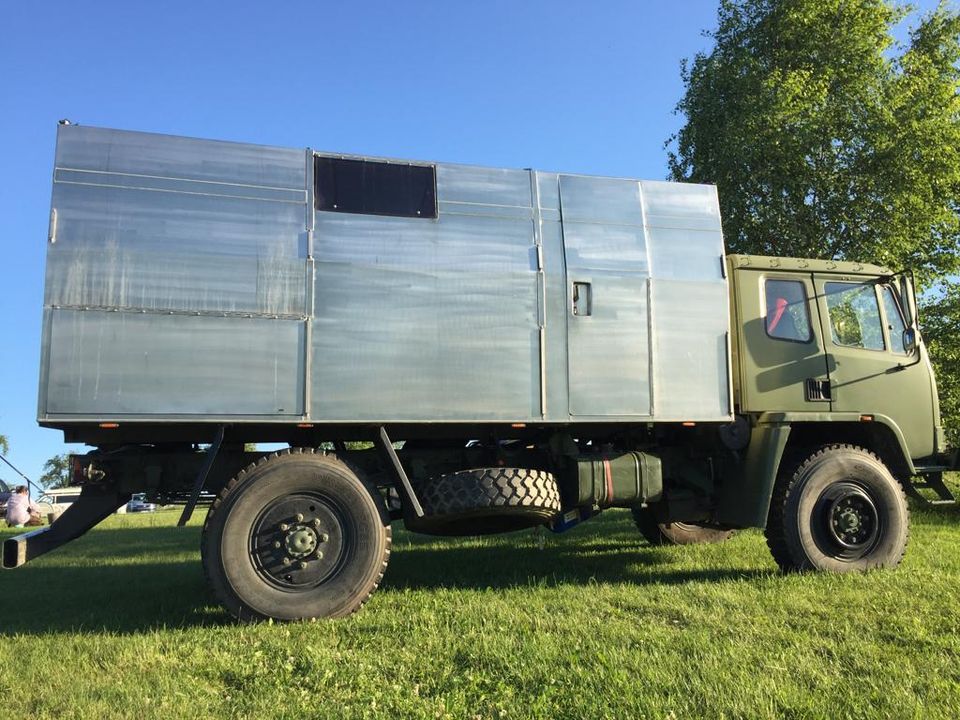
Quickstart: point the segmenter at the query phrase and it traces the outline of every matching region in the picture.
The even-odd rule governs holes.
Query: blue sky
[[[82,446],[64,446],[60,432],[38,428],[35,422],[45,244],[56,121],[64,117],[83,124],[352,153],[660,179],[667,173],[664,142],[682,121],[671,112],[682,92],[679,61],[708,46],[700,31],[714,26],[717,0],[683,0],[671,2],[520,2],[226,2],[49,2],[6,4],[0,16],[0,135],[3,161],[0,188],[0,322],[0,433],[10,438],[10,459],[35,480],[46,458],[63,451],[82,452]],[[936,0],[920,0],[920,9],[932,9]],[[0,466],[0,478],[13,480],[13,473]]]

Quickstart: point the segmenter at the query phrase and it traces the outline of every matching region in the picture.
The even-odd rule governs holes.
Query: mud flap
[[[782,457],[791,429],[789,423],[760,423],[753,429],[749,446],[739,472],[725,481],[718,502],[716,521],[724,526],[735,527],[765,527],[773,490]]]

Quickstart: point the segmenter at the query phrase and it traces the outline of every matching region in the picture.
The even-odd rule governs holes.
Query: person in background
[[[40,508],[30,501],[27,486],[21,485],[14,490],[7,502],[6,521],[8,526],[12,527],[35,526],[43,525],[40,516]]]

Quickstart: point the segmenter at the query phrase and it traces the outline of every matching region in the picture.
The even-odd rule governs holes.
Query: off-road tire
[[[541,470],[496,467],[464,470],[430,479],[415,488],[425,514],[424,518],[415,518],[408,513],[404,520],[409,530],[436,535],[478,535],[517,530],[546,523],[558,513],[561,507],[559,488],[553,475]]]
[[[868,450],[852,445],[836,444],[820,448],[785,467],[774,488],[765,534],[773,558],[784,571],[821,570],[837,572],[861,571],[876,568],[897,566],[904,557],[909,539],[909,511],[903,489],[879,458]],[[849,501],[855,507],[853,525],[846,529],[843,503]]]
[[[735,534],[735,530],[728,530],[689,523],[673,522],[658,522],[655,512],[650,508],[631,507],[633,519],[642,536],[652,545],[686,545],[716,543],[728,540]]]
[[[263,457],[243,470],[226,484],[208,511],[201,538],[202,565],[213,593],[229,612],[241,621],[284,620],[347,616],[361,607],[378,585],[389,561],[391,533],[386,506],[376,489],[341,460],[310,448],[294,448]],[[288,571],[277,563],[262,560],[275,548],[271,517],[282,515],[292,501],[316,509],[315,519],[321,522],[314,537],[317,549],[327,549],[327,558],[303,555],[295,558]],[[286,535],[277,534],[280,557],[287,553]],[[288,533],[303,529],[292,520],[285,524]],[[298,570],[301,559],[307,568]],[[304,529],[312,520],[305,517]]]

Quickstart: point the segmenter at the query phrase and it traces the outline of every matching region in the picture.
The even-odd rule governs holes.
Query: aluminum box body
[[[38,418],[51,427],[101,422],[360,423],[549,423],[639,421],[720,421],[731,417],[728,302],[719,211],[714,187],[436,163],[437,218],[400,217],[314,210],[314,161],[324,153],[67,125],[59,126],[47,258]]]

